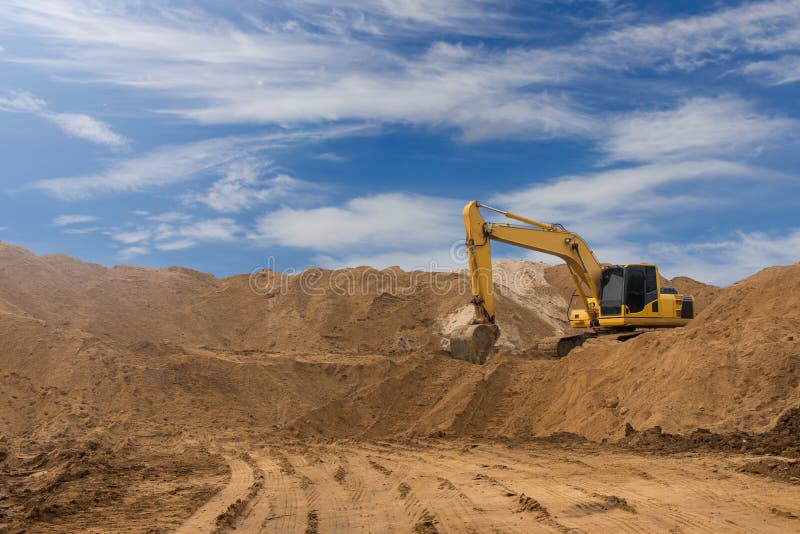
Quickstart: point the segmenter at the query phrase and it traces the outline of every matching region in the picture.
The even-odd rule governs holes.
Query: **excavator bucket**
[[[450,338],[450,352],[452,357],[470,362],[470,363],[481,364],[485,363],[492,353],[494,344],[499,337],[499,328],[493,324],[478,324],[476,325],[470,325],[459,328]]]

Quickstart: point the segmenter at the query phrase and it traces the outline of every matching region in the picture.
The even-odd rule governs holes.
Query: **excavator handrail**
[[[527,224],[547,230],[553,230],[554,225],[533,220],[516,214],[509,211],[491,207],[477,201],[477,208],[483,208],[496,213],[501,214],[508,218],[514,219]]]

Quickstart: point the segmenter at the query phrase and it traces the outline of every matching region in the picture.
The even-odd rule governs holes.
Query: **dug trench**
[[[624,343],[594,339],[561,360],[545,359],[534,351],[537,338],[563,333],[568,290],[563,270],[529,262],[500,262],[498,317],[504,334],[497,354],[483,367],[447,358],[445,336],[469,312],[462,291],[463,273],[420,274],[362,268],[346,271],[346,280],[366,280],[356,291],[309,293],[300,278],[277,275],[282,291],[253,291],[248,276],[220,279],[183,268],[155,270],[126,266],[107,268],[60,256],[37,256],[17,247],[0,244],[0,529],[11,531],[157,531],[322,532],[337,531],[502,532],[622,530],[671,531],[785,531],[800,528],[800,485],[797,478],[800,358],[800,264],[771,268],[723,289],[682,278],[670,283],[695,294],[701,311],[694,323],[681,329],[647,333]],[[328,284],[343,272],[317,271],[316,284]]]

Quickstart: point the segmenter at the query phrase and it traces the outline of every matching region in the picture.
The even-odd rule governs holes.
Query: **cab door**
[[[625,306],[627,307],[626,314],[638,314],[644,310],[646,303],[646,287],[645,266],[634,265],[626,267],[625,272]]]
[[[625,295],[626,315],[652,316],[654,314],[658,314],[658,298],[659,294],[658,281],[658,277],[656,267],[651,265],[632,265],[625,268]]]

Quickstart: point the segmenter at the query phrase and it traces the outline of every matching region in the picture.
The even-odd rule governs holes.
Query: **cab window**
[[[639,313],[644,309],[646,292],[646,280],[644,267],[640,266],[630,266],[625,269],[625,303],[628,307],[630,313]]]
[[[646,305],[658,299],[658,289],[657,272],[655,266],[645,266],[645,278],[646,292],[645,305]]]

